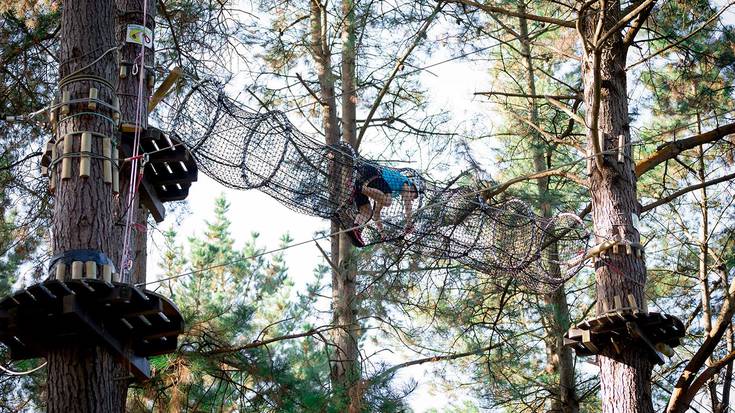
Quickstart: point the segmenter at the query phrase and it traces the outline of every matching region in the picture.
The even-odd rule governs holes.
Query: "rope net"
[[[281,111],[259,113],[249,110],[230,98],[215,84],[204,82],[181,89],[167,97],[153,116],[161,128],[168,131],[187,147],[203,172],[225,186],[237,189],[258,189],[297,212],[328,219],[336,219],[358,246],[389,243],[401,246],[403,250],[442,260],[453,260],[492,276],[516,278],[533,291],[548,292],[557,288],[581,269],[587,247],[588,235],[581,220],[573,214],[562,214],[552,218],[544,218],[534,214],[528,204],[516,199],[490,205],[480,199],[473,188],[429,180],[413,169],[386,167],[359,156],[345,143],[325,145],[298,131]]]

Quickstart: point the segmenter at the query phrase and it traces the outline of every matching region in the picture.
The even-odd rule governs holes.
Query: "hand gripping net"
[[[370,164],[380,171],[386,167],[356,155],[350,146],[344,143],[324,145],[297,130],[282,112],[254,113],[228,97],[213,83],[200,83],[169,95],[154,116],[162,128],[177,136],[193,155],[200,169],[224,186],[239,189],[259,189],[297,212],[329,219],[337,219],[344,229],[354,228],[359,211],[355,203],[358,165]],[[535,291],[544,292],[556,289],[583,266],[588,236],[580,219],[568,213],[550,219],[536,216],[526,203],[515,199],[491,206],[482,202],[474,189],[427,180],[415,170],[388,168],[399,172],[410,179],[418,190],[418,195],[412,200],[413,228],[407,228],[403,194],[396,194],[381,212],[383,230],[379,231],[374,218],[362,227],[362,237],[368,245],[386,242],[405,243],[409,250],[440,260],[455,260],[477,270],[494,276],[514,277]]]

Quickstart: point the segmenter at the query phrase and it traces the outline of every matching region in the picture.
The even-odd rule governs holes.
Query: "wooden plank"
[[[151,113],[155,108],[165,97],[178,80],[183,74],[183,68],[177,67],[170,72],[152,96],[149,102],[147,107],[148,113]]]
[[[139,189],[141,202],[148,210],[157,223],[164,221],[166,214],[166,210],[156,191],[150,182],[144,177]]]
[[[74,318],[86,329],[90,332],[95,334],[100,341],[109,348],[122,363],[132,372],[136,379],[141,381],[145,381],[151,378],[150,366],[148,362],[145,358],[127,354],[129,353],[123,343],[108,333],[90,316],[86,310],[80,303],[76,296],[68,295],[63,298],[63,314]]]

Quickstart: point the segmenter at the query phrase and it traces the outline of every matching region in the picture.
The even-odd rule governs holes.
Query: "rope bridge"
[[[491,205],[482,200],[473,188],[429,180],[413,169],[389,168],[359,156],[345,143],[326,145],[299,131],[281,111],[257,113],[229,98],[215,83],[201,82],[180,89],[166,98],[154,115],[156,121],[188,147],[202,171],[221,184],[234,189],[258,189],[297,212],[328,219],[337,219],[343,229],[359,227],[365,244],[404,243],[408,250],[437,259],[453,260],[492,276],[516,278],[530,289],[540,292],[553,291],[582,268],[588,236],[580,219],[572,214],[562,214],[552,218],[544,218],[534,214],[526,203],[515,199]],[[366,165],[380,172],[398,172],[409,180],[413,194],[406,202],[405,194],[397,190],[391,202],[387,196],[379,219],[369,207],[367,217],[361,217],[356,198],[360,196],[361,172]],[[408,206],[413,216],[409,226],[406,221]]]

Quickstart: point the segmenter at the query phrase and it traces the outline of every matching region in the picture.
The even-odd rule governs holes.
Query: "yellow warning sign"
[[[126,42],[131,43],[138,44],[142,44],[149,48],[153,48],[153,34],[152,30],[141,25],[133,24],[129,24],[127,27]]]

